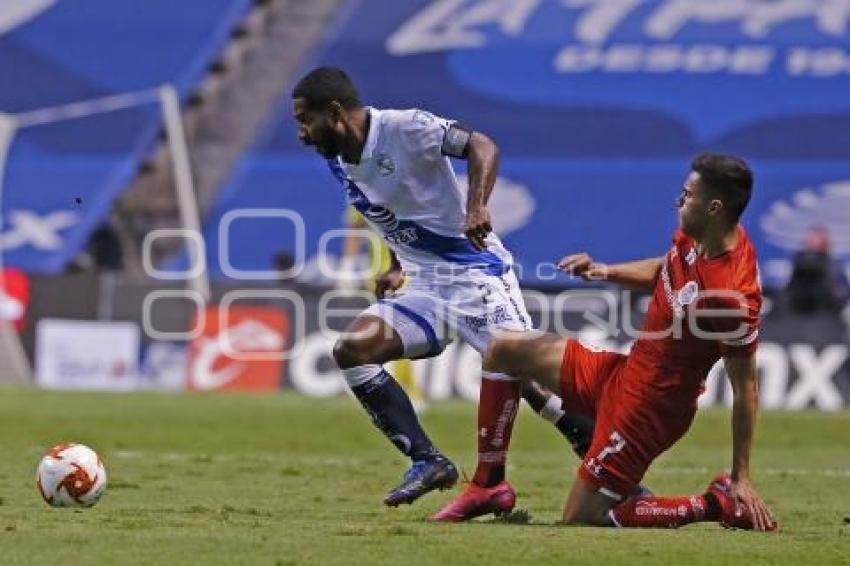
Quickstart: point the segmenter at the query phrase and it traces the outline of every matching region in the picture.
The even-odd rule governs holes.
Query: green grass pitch
[[[406,464],[376,431],[353,399],[316,400],[285,394],[268,396],[63,393],[0,388],[0,564],[472,564],[794,564],[850,564],[850,474],[850,413],[770,413],[762,415],[754,458],[755,481],[781,522],[781,532],[773,535],[723,530],[715,524],[694,525],[675,531],[580,528],[556,525],[577,461],[554,430],[529,411],[520,413],[512,445],[509,473],[519,496],[517,509],[526,510],[528,522],[479,521],[461,525],[434,525],[424,520],[453,494],[430,494],[411,507],[387,509],[380,504],[384,491],[398,480]],[[33,485],[34,470],[43,450],[63,440],[87,443],[102,453],[110,476],[110,487],[99,505],[89,510],[51,509],[44,504]],[[729,412],[716,410],[700,414],[690,434],[652,467],[645,481],[660,494],[688,494],[700,491],[716,471],[728,465],[730,453]],[[475,406],[463,403],[434,404],[422,419],[435,441],[469,473],[474,465]]]

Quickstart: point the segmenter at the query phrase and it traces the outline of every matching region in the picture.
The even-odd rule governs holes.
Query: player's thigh
[[[445,310],[444,314],[446,325],[453,329],[471,346],[483,355],[487,350],[495,337],[505,331],[515,332],[530,331],[533,326],[516,279],[511,271],[501,276],[489,275],[481,273],[470,273],[446,286],[441,287],[440,294],[445,300]]]
[[[400,358],[403,354],[403,343],[401,337],[394,327],[381,317],[373,313],[365,312],[357,316],[338,338],[334,346],[333,355],[338,365],[343,368],[353,367],[368,364],[382,364]]]
[[[484,358],[483,368],[485,372],[506,374],[516,378],[534,380],[551,390],[558,390],[558,378],[566,340],[558,336],[532,330],[533,326],[525,305],[516,277],[511,271],[501,276],[478,274],[455,284],[451,290],[451,298],[447,302],[449,313],[449,323],[455,327],[462,338],[482,354]]]
[[[591,415],[597,414],[602,394],[608,382],[616,376],[622,368],[627,358],[623,354],[602,350],[585,345],[574,339],[568,339],[562,351],[562,358],[559,373],[559,387],[555,390],[560,392],[569,410]]]
[[[502,373],[525,380],[533,380],[551,391],[559,392],[561,388],[560,383],[561,370],[567,339],[554,334],[538,331],[516,332],[504,331],[494,335],[484,358],[484,370]]]
[[[443,350],[448,342],[447,336],[438,314],[442,307],[442,302],[440,298],[429,293],[415,291],[404,293],[381,301],[369,307],[363,314],[381,319],[385,325],[391,328],[397,339],[393,344],[400,349],[394,359],[402,358],[415,359],[437,355]]]

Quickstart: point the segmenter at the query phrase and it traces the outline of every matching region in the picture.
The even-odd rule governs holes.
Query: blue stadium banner
[[[90,234],[108,216],[115,198],[131,184],[140,164],[163,126],[156,88],[168,84],[184,99],[198,83],[229,37],[232,28],[251,6],[250,0],[62,0],[8,0],[0,3],[0,75],[4,82],[0,94],[0,161],[2,185],[0,248],[4,262],[33,272],[59,273],[86,244]]]
[[[493,136],[502,148],[501,186],[509,189],[502,202],[496,202],[496,223],[521,263],[525,283],[548,283],[546,265],[568,251],[587,250],[605,261],[660,254],[666,249],[677,219],[672,205],[695,153],[707,150],[734,153],[749,159],[757,174],[757,189],[744,221],[759,250],[765,282],[776,287],[787,280],[792,254],[802,246],[809,227],[824,226],[831,232],[834,253],[846,261],[850,255],[850,1],[844,0],[781,1],[765,0],[453,0],[356,2],[310,65],[327,64],[343,67],[355,79],[366,102],[381,107],[423,107],[447,117],[459,119]],[[312,154],[297,144],[287,97],[282,99],[278,119],[235,176],[208,225],[213,236],[219,218],[227,209],[270,205],[299,210],[309,227],[308,251],[315,254],[321,231],[340,224],[340,213],[328,213],[339,191]],[[248,265],[268,264],[274,250],[286,247],[287,238],[247,238],[230,241],[230,249]]]

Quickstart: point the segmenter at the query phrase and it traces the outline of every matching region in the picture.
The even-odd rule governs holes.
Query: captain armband
[[[457,158],[464,159],[468,156],[470,140],[474,130],[459,122],[455,122],[449,126],[444,135],[441,147],[441,153],[447,156]]]

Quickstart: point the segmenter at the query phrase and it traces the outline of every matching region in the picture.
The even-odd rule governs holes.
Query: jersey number
[[[626,444],[625,440],[617,431],[613,431],[607,443],[597,456],[591,458],[586,462],[585,466],[594,476],[599,477],[602,473],[602,469],[601,462],[610,455],[622,451]]]

